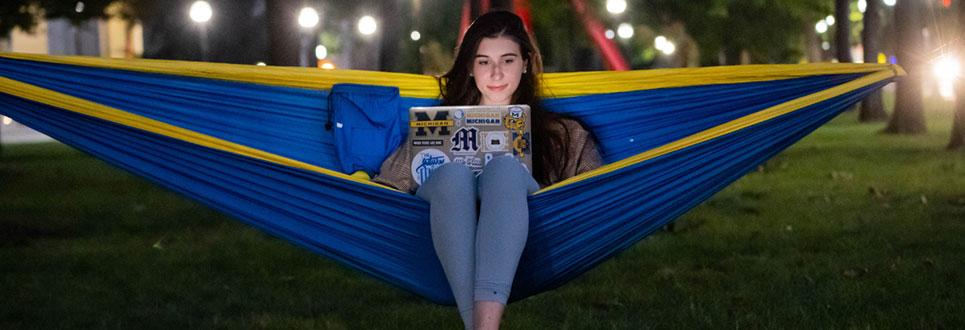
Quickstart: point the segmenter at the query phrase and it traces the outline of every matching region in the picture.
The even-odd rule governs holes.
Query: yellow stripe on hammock
[[[424,75],[356,70],[323,70],[315,68],[263,66],[219,63],[142,59],[117,59],[75,56],[58,56],[12,53],[3,53],[0,57],[20,60],[142,72],[214,79],[278,86],[323,90],[327,90],[337,83],[350,83],[399,87],[402,96],[420,98],[438,98],[440,92],[435,77]],[[543,74],[541,95],[545,98],[566,97],[679,87],[769,81],[798,78],[817,75],[867,73],[879,71],[893,71],[897,75],[905,75],[899,66],[884,64],[816,63],[815,64],[751,65],[621,71],[603,71]]]
[[[664,155],[717,138],[792,112],[873,84],[894,76],[901,71],[887,71],[876,72],[846,83],[767,108],[762,110],[708,129],[630,157],[581,174],[540,190],[536,194],[542,193],[556,189],[594,177],[622,169],[656,157]]]

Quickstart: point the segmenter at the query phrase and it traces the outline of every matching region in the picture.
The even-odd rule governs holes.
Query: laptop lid
[[[433,170],[446,163],[453,162],[464,164],[478,175],[489,161],[495,157],[506,155],[515,155],[528,170],[532,168],[532,159],[530,107],[526,105],[503,105],[499,106],[454,106],[414,107],[409,110],[410,125],[406,143],[410,144],[412,151],[412,177],[419,186],[426,180]]]

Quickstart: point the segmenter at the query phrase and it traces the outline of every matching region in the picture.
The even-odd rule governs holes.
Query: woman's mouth
[[[508,84],[504,84],[502,85],[487,85],[486,88],[491,91],[494,92],[498,92],[502,91],[508,87]]]

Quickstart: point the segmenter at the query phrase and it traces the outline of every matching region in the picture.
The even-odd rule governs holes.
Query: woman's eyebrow
[[[509,56],[521,56],[517,53],[507,53],[500,55],[500,57]],[[475,57],[489,57],[488,55],[482,54],[476,54]]]

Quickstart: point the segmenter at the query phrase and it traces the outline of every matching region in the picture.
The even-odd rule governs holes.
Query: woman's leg
[[[477,211],[476,204],[477,196],[476,179],[474,173],[464,165],[449,163],[434,170],[429,178],[417,191],[416,195],[430,203],[430,225],[433,244],[454,295],[460,315],[467,329],[472,329],[473,313],[473,289],[475,257],[474,246],[476,233]]]
[[[497,157],[489,162],[478,179],[478,190],[481,203],[478,227],[476,234],[476,262],[474,299],[476,303],[475,325],[480,329],[497,328],[502,315],[503,307],[507,302],[515,273],[528,235],[529,217],[527,197],[539,188],[532,176],[514,157]]]

